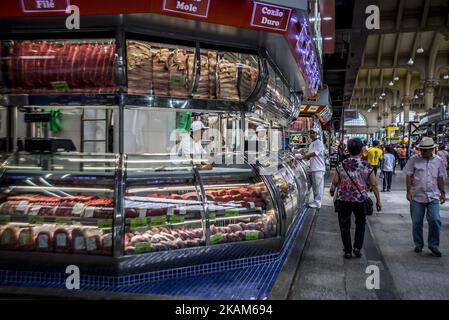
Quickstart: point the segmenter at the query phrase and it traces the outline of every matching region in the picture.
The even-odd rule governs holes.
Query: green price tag
[[[43,224],[44,222],[44,217],[38,216],[29,216],[28,218],[28,222],[31,224]]]
[[[209,212],[209,219],[210,221],[215,220],[216,220],[216,212]]]
[[[210,243],[213,244],[218,244],[222,242],[223,242],[223,235],[222,233],[218,233],[214,235],[211,235],[210,238]]]
[[[170,82],[171,84],[180,85],[185,85],[186,81],[186,77],[177,75],[171,75],[170,78]]]
[[[135,248],[135,253],[142,253],[151,252],[151,242],[142,242],[140,243],[136,243]]]
[[[259,238],[259,231],[253,230],[251,231],[249,231],[245,232],[245,240],[258,240]]]
[[[167,223],[166,216],[164,215],[162,216],[157,216],[151,217],[151,226],[155,226],[164,225]]]
[[[130,223],[132,228],[142,227],[146,227],[148,225],[147,220],[147,218],[132,218]]]
[[[57,90],[68,90],[69,88],[68,83],[65,81],[53,81],[55,82],[51,82],[52,87]]]
[[[185,217],[180,215],[173,215],[169,217],[169,221],[171,224],[182,223],[185,221]]]
[[[101,219],[97,221],[97,226],[100,228],[111,228],[113,224],[113,223],[112,219]]]
[[[55,222],[58,224],[63,224],[70,225],[72,222],[70,218],[66,218],[58,217]]]
[[[0,225],[7,225],[10,221],[10,216],[6,215],[2,215],[1,217],[0,215]]]
[[[225,210],[225,217],[237,216],[239,215],[239,211],[233,210]]]

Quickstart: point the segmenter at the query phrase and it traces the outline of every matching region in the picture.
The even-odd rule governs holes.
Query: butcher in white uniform
[[[310,204],[309,202],[309,207],[314,208],[321,208],[321,201],[323,196],[324,190],[325,161],[324,152],[324,146],[322,142],[318,137],[318,131],[315,129],[310,129],[310,137],[312,141],[309,147],[308,153],[304,155],[299,158],[301,160],[310,160],[310,173],[311,177],[313,194],[314,199]]]
[[[203,132],[209,127],[205,127],[201,121],[194,121],[191,126],[192,130],[192,137],[188,133],[184,134],[180,142],[179,149],[179,153],[185,158],[189,158],[193,159],[195,163],[201,163],[200,168],[203,169],[210,169],[212,164],[211,164],[209,155],[203,147],[201,141]]]

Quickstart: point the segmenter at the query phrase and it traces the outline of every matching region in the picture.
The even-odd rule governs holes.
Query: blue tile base
[[[278,253],[199,265],[174,269],[123,276],[113,276],[81,275],[80,284],[81,290],[116,292],[137,294],[181,296],[214,299],[266,299],[272,288],[288,255],[308,213],[308,209],[304,209],[297,218],[285,240],[283,247]],[[43,288],[65,288],[66,274],[59,273],[0,270],[0,286],[9,286]]]

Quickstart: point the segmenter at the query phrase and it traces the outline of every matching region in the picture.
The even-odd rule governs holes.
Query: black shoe
[[[383,188],[382,192],[386,192],[385,188],[384,190]]]
[[[345,253],[344,256],[345,259],[351,259],[352,258],[352,254],[350,253]]]
[[[362,254],[360,250],[361,249],[355,248],[353,250],[354,255],[358,258],[362,257]]]
[[[388,188],[387,192],[391,192],[390,188],[389,190]]]
[[[442,255],[440,251],[439,252],[438,248],[429,248],[429,249],[435,257],[441,257]]]
[[[415,247],[414,252],[417,253],[421,253],[422,252],[422,248],[420,247]]]

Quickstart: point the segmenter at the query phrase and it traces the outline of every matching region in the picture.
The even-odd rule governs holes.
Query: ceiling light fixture
[[[449,74],[445,74],[443,77],[444,80],[448,80],[449,78]]]
[[[420,48],[417,48],[416,52],[419,54],[421,54],[425,51],[424,50],[422,47],[418,47]]]
[[[414,63],[414,61],[411,57],[408,62],[407,61],[408,65],[412,66]]]
[[[393,80],[392,82],[391,80],[389,83],[389,86],[393,86],[394,84]]]
[[[395,76],[394,79],[394,81],[398,81],[400,78],[397,76]]]
[[[386,96],[386,93],[384,92],[382,92],[381,96],[384,97]]]
[[[417,99],[419,98],[418,95],[415,95],[414,98]]]
[[[326,21],[330,21],[333,20],[333,17],[329,16],[325,16],[327,17],[323,17],[322,20]]]
[[[333,40],[333,37],[324,37],[324,40]]]

